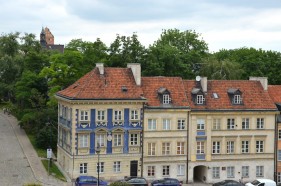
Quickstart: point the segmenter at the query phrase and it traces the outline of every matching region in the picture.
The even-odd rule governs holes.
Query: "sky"
[[[94,42],[98,38],[108,46],[113,42],[117,34],[124,36],[131,36],[135,33],[143,46],[147,47],[159,39],[163,29],[179,29],[180,31],[193,30],[200,35],[200,39],[203,39],[208,45],[210,52],[216,52],[222,49],[233,49],[245,47],[266,50],[271,50],[281,52],[281,0],[168,0],[46,0],[0,0],[0,35],[16,32],[35,34],[38,41],[42,27],[48,27],[55,38],[55,44],[62,44],[66,45],[73,39],[81,39],[84,41]]]

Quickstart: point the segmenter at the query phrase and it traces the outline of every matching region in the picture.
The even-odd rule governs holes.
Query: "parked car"
[[[257,179],[252,182],[246,183],[246,186],[276,186],[276,182],[272,180],[268,179]]]
[[[174,178],[163,178],[165,179],[153,180],[155,181],[151,182],[151,186],[180,186],[182,185],[180,181]]]
[[[76,179],[75,184],[75,186],[97,186],[98,180],[96,177],[92,176],[80,176]],[[106,186],[109,184],[106,181],[99,179],[99,185],[102,186]]]
[[[213,186],[244,186],[244,184],[234,180],[224,180],[213,184]]]
[[[125,179],[121,180],[118,181],[121,182],[125,182],[130,184],[134,186],[147,186],[149,185],[146,179],[142,177],[126,177]]]

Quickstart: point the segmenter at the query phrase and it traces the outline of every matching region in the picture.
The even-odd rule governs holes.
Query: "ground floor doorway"
[[[193,170],[193,181],[195,182],[199,182],[203,183],[207,182],[207,173],[208,167],[201,165],[197,166],[195,166]]]

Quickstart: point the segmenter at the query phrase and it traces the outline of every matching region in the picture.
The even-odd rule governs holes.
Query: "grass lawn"
[[[49,171],[50,175],[52,175],[61,180],[66,182],[67,181],[56,165],[53,163],[52,164],[50,167]],[[42,162],[46,170],[48,171],[49,161],[50,160],[42,160]]]

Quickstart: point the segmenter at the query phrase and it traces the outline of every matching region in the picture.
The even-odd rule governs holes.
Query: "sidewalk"
[[[19,127],[18,122],[14,116],[5,114],[6,117],[13,129],[17,138],[26,157],[28,161],[33,172],[35,178],[38,182],[39,183],[45,186],[68,186],[73,184],[66,182],[57,179],[50,175],[50,177],[48,174],[43,165],[41,161],[41,159],[37,154],[35,150],[29,140],[24,130]],[[5,115],[2,113],[1,113],[1,114]]]

